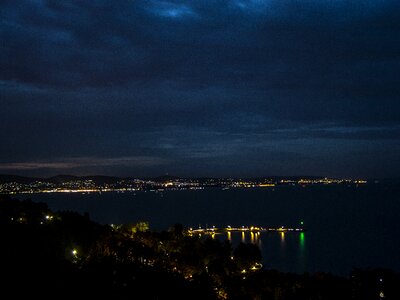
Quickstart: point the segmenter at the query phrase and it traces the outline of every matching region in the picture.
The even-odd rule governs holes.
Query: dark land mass
[[[82,176],[62,175],[59,175],[48,178],[41,179],[52,183],[56,183],[56,184],[65,182],[70,181],[75,181],[80,180],[82,181],[87,180],[91,180],[95,182],[96,184],[115,183],[124,179],[124,178],[115,177],[111,176],[94,175],[92,176]]]
[[[27,184],[39,180],[38,178],[26,177],[22,176],[12,175],[0,174],[0,183],[15,182],[23,184]]]
[[[0,249],[0,261],[2,276],[1,293],[16,299],[69,299],[73,298],[84,299],[272,299],[279,300],[298,299],[354,299],[358,300],[381,299],[400,299],[400,274],[388,269],[372,269],[354,270],[347,278],[325,273],[303,274],[284,273],[262,267],[260,250],[253,244],[239,244],[235,249],[228,241],[222,242],[217,239],[189,235],[180,224],[172,225],[169,229],[159,232],[150,230],[147,222],[140,222],[135,224],[103,225],[91,221],[88,214],[83,215],[69,211],[51,212],[45,203],[36,203],[29,200],[21,201],[2,195],[0,199],[0,234],[2,242]]]
[[[111,176],[104,176],[100,175],[86,176],[63,175],[59,175],[45,178],[31,177],[25,177],[21,176],[11,175],[3,174],[5,175],[0,175],[0,183],[13,182],[25,184],[40,181],[44,181],[57,184],[69,181],[86,180],[92,180],[98,184],[111,183],[115,183],[126,178],[115,177]]]

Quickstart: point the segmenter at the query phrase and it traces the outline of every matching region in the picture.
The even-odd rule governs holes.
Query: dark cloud
[[[400,163],[395,154],[399,147],[400,96],[400,6],[397,1],[288,1],[277,0],[153,1],[1,1],[0,85],[1,89],[0,132],[0,171],[20,171],[56,173],[67,168],[76,173],[100,172],[117,174],[154,175],[165,172],[187,175],[214,175],[314,174],[344,176],[395,176],[400,169]],[[119,163],[125,158],[155,162],[147,164]],[[105,163],[94,166],[91,162],[104,159]]]

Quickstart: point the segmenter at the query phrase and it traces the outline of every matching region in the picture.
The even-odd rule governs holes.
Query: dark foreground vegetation
[[[346,278],[324,273],[308,274],[293,274],[260,268],[261,255],[259,250],[254,244],[241,244],[233,250],[230,243],[212,239],[206,239],[188,235],[178,223],[166,231],[156,232],[150,230],[147,223],[116,225],[101,225],[90,220],[89,216],[67,211],[54,213],[49,210],[46,204],[15,200],[7,196],[0,196],[0,234],[1,238],[0,255],[1,274],[0,287],[0,297],[6,299],[42,299],[274,299],[279,300],[300,299],[400,299],[400,275],[390,270],[380,269],[355,270]]]

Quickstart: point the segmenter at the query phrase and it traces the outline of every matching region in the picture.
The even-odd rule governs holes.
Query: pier
[[[210,234],[210,235],[226,233],[239,232],[245,233],[246,232],[254,233],[273,232],[285,233],[288,232],[304,232],[305,230],[303,226],[303,222],[301,222],[301,227],[287,227],[283,226],[279,227],[269,227],[249,226],[233,227],[229,226],[225,227],[220,227],[220,228],[213,226],[211,228],[207,227],[203,228],[200,225],[199,228],[190,228],[186,230],[189,235],[200,234],[198,235],[206,234]]]

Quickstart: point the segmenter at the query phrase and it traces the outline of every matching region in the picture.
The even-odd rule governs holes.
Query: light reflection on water
[[[285,233],[283,232],[280,233],[281,239],[281,245],[284,246],[285,240]]]
[[[301,270],[306,270],[307,262],[306,257],[307,255],[305,245],[305,233],[303,232],[302,231],[299,235],[299,251],[298,268]]]
[[[280,232],[234,232],[226,231],[228,232],[215,234],[213,236],[217,238],[221,241],[229,240],[234,248],[241,242],[254,244],[258,246],[261,252],[263,260],[263,265],[267,268],[282,269],[285,263],[291,262],[294,269],[293,271],[300,273],[307,272],[307,263],[306,259],[307,255],[306,242],[306,232],[286,232],[288,233]]]

